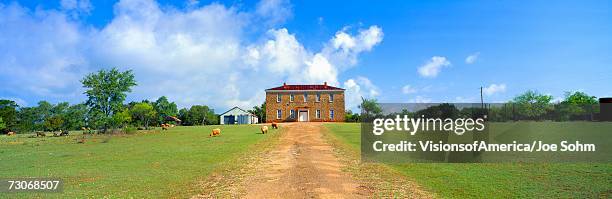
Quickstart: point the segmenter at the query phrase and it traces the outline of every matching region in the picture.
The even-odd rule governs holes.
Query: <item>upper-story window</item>
[[[321,96],[320,92],[319,94],[318,92],[316,95],[316,100],[314,101],[319,102],[320,102]]]
[[[304,102],[307,102],[308,95],[309,94],[305,93],[303,95],[304,100],[303,98]]]
[[[329,96],[329,102],[333,102],[334,100],[334,94],[330,93]]]
[[[293,102],[294,100],[294,96],[295,98],[294,94],[290,94],[290,102]]]
[[[277,102],[281,102],[281,94],[277,94],[276,100]]]

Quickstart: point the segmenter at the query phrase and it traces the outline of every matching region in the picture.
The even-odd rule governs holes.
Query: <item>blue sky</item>
[[[101,68],[117,67],[134,70],[139,84],[129,96],[128,100],[154,99],[164,94],[183,107],[198,104],[209,104],[221,112],[231,106],[250,107],[263,101],[263,89],[287,82],[295,84],[328,82],[347,89],[347,106],[354,109],[360,96],[376,98],[383,102],[479,102],[479,87],[485,87],[485,102],[507,101],[521,92],[531,89],[562,98],[564,91],[580,90],[599,97],[612,96],[612,35],[612,15],[610,1],[391,1],[383,2],[361,1],[292,1],[274,0],[252,1],[155,1],[145,0],[99,1],[66,0],[61,1],[0,1],[0,82],[0,98],[13,99],[23,105],[34,105],[38,100],[80,102],[85,100],[79,80],[83,75]]]

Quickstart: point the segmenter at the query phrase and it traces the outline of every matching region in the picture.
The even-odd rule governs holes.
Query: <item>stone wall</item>
[[[343,122],[345,119],[345,102],[344,91],[268,91],[266,94],[266,122],[290,122],[297,121],[299,116],[299,110],[308,110],[308,119],[312,122]],[[277,110],[281,109],[282,115],[281,119],[277,119]],[[295,118],[290,118],[290,110],[295,110]],[[316,101],[316,94],[320,92],[321,98],[319,102]],[[316,118],[316,109],[321,111],[320,118]],[[333,103],[329,101],[329,95],[334,94],[334,98]],[[330,110],[334,110],[334,118],[330,119]],[[281,102],[277,102],[277,94],[281,94]],[[290,102],[290,94],[294,94],[294,100]],[[304,93],[308,94],[305,103],[303,97]]]

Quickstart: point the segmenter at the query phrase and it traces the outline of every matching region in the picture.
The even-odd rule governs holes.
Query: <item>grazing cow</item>
[[[261,127],[261,131],[263,135],[264,134],[268,132],[268,127],[264,125],[264,126]]]
[[[161,124],[162,131],[163,130],[169,130],[167,129],[171,126],[168,124]]]
[[[272,122],[272,128],[274,129],[278,129],[278,126],[276,122]]]
[[[68,136],[69,135],[69,131],[61,131],[59,135],[60,136]]]
[[[47,135],[43,132],[36,132],[36,137],[42,136],[40,137],[44,137]]]
[[[221,130],[222,129],[217,128],[216,129],[212,129],[212,131],[210,135],[208,136],[211,137],[216,136],[220,136]]]
[[[8,132],[7,136],[17,135],[15,134],[17,133],[10,131],[12,132]]]

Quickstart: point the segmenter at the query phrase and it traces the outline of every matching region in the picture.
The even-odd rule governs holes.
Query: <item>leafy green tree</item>
[[[266,121],[266,104],[265,102],[260,105],[262,106],[254,106],[253,109],[248,111],[249,112],[254,115],[257,116],[261,124],[262,123]]]
[[[145,128],[146,129],[148,129],[149,123],[153,120],[155,119],[156,113],[152,105],[148,103],[139,103],[133,106],[130,112],[132,116],[132,117],[136,118]]]
[[[88,110],[86,105],[84,104],[74,104],[76,105],[69,106],[66,110],[64,114],[64,129],[74,130],[78,130],[83,127],[87,127],[87,114]]]
[[[100,70],[96,73],[91,73],[81,80],[83,87],[87,89],[85,93],[89,99],[85,102],[90,108],[90,114],[95,118],[97,126],[102,128],[105,133],[108,128],[114,128],[113,123],[113,114],[122,110],[124,101],[128,92],[131,92],[131,87],[137,85],[133,74],[131,70],[120,72],[118,69],[114,68],[110,70]]]
[[[563,102],[565,103],[579,105],[593,105],[598,103],[597,98],[598,97],[592,96],[591,96],[583,92],[577,91],[575,92],[565,92],[565,98]]]
[[[214,110],[205,105],[193,105],[189,110],[186,116],[186,123],[189,125],[199,125],[214,124],[218,124],[218,118],[214,112]]]
[[[18,131],[23,132],[31,132],[37,130],[42,130],[42,125],[38,125],[40,124],[40,117],[39,115],[36,107],[24,107],[19,110],[18,115],[19,120],[17,125]]]
[[[19,106],[13,101],[9,100],[5,100],[3,99],[1,100],[0,101],[0,117],[2,117],[5,125],[4,129],[13,130],[17,125],[17,114]]]
[[[524,118],[529,119],[541,120],[544,115],[552,108],[551,104],[552,96],[548,95],[541,94],[538,92],[529,90],[529,91],[517,96],[513,99],[513,103],[517,105],[519,115]]]
[[[362,97],[362,102],[359,106],[360,110],[361,108],[362,114],[361,119],[365,121],[369,121],[376,117],[378,117],[382,115],[382,109],[378,104],[376,99],[367,99]]]
[[[1,116],[0,119],[0,131],[4,130],[6,127],[6,125]]]
[[[577,120],[587,120],[592,119],[592,114],[596,108],[598,102],[596,96],[590,96],[586,93],[577,91],[578,92],[565,92],[565,97],[563,101],[558,104],[554,105],[555,108],[553,113],[554,119],[558,121]]]
[[[178,117],[182,122],[183,125],[192,125],[188,123],[187,118],[189,111],[189,109],[185,108],[181,108],[183,109],[180,109],[178,113]]]
[[[163,97],[158,98],[155,103],[154,106],[155,111],[156,111],[158,116],[157,121],[161,124],[165,122],[166,117],[171,116],[177,116],[178,112],[178,110],[177,105],[173,102],[169,102],[167,98],[165,96],[161,96]]]
[[[59,115],[53,115],[55,116],[51,116],[45,119],[44,124],[44,126],[45,130],[50,131],[56,131],[61,130],[61,129],[64,124],[64,119]]]
[[[113,125],[122,127],[126,127],[132,120],[132,115],[129,109],[125,108],[122,109],[122,110],[115,113],[112,118]]]

